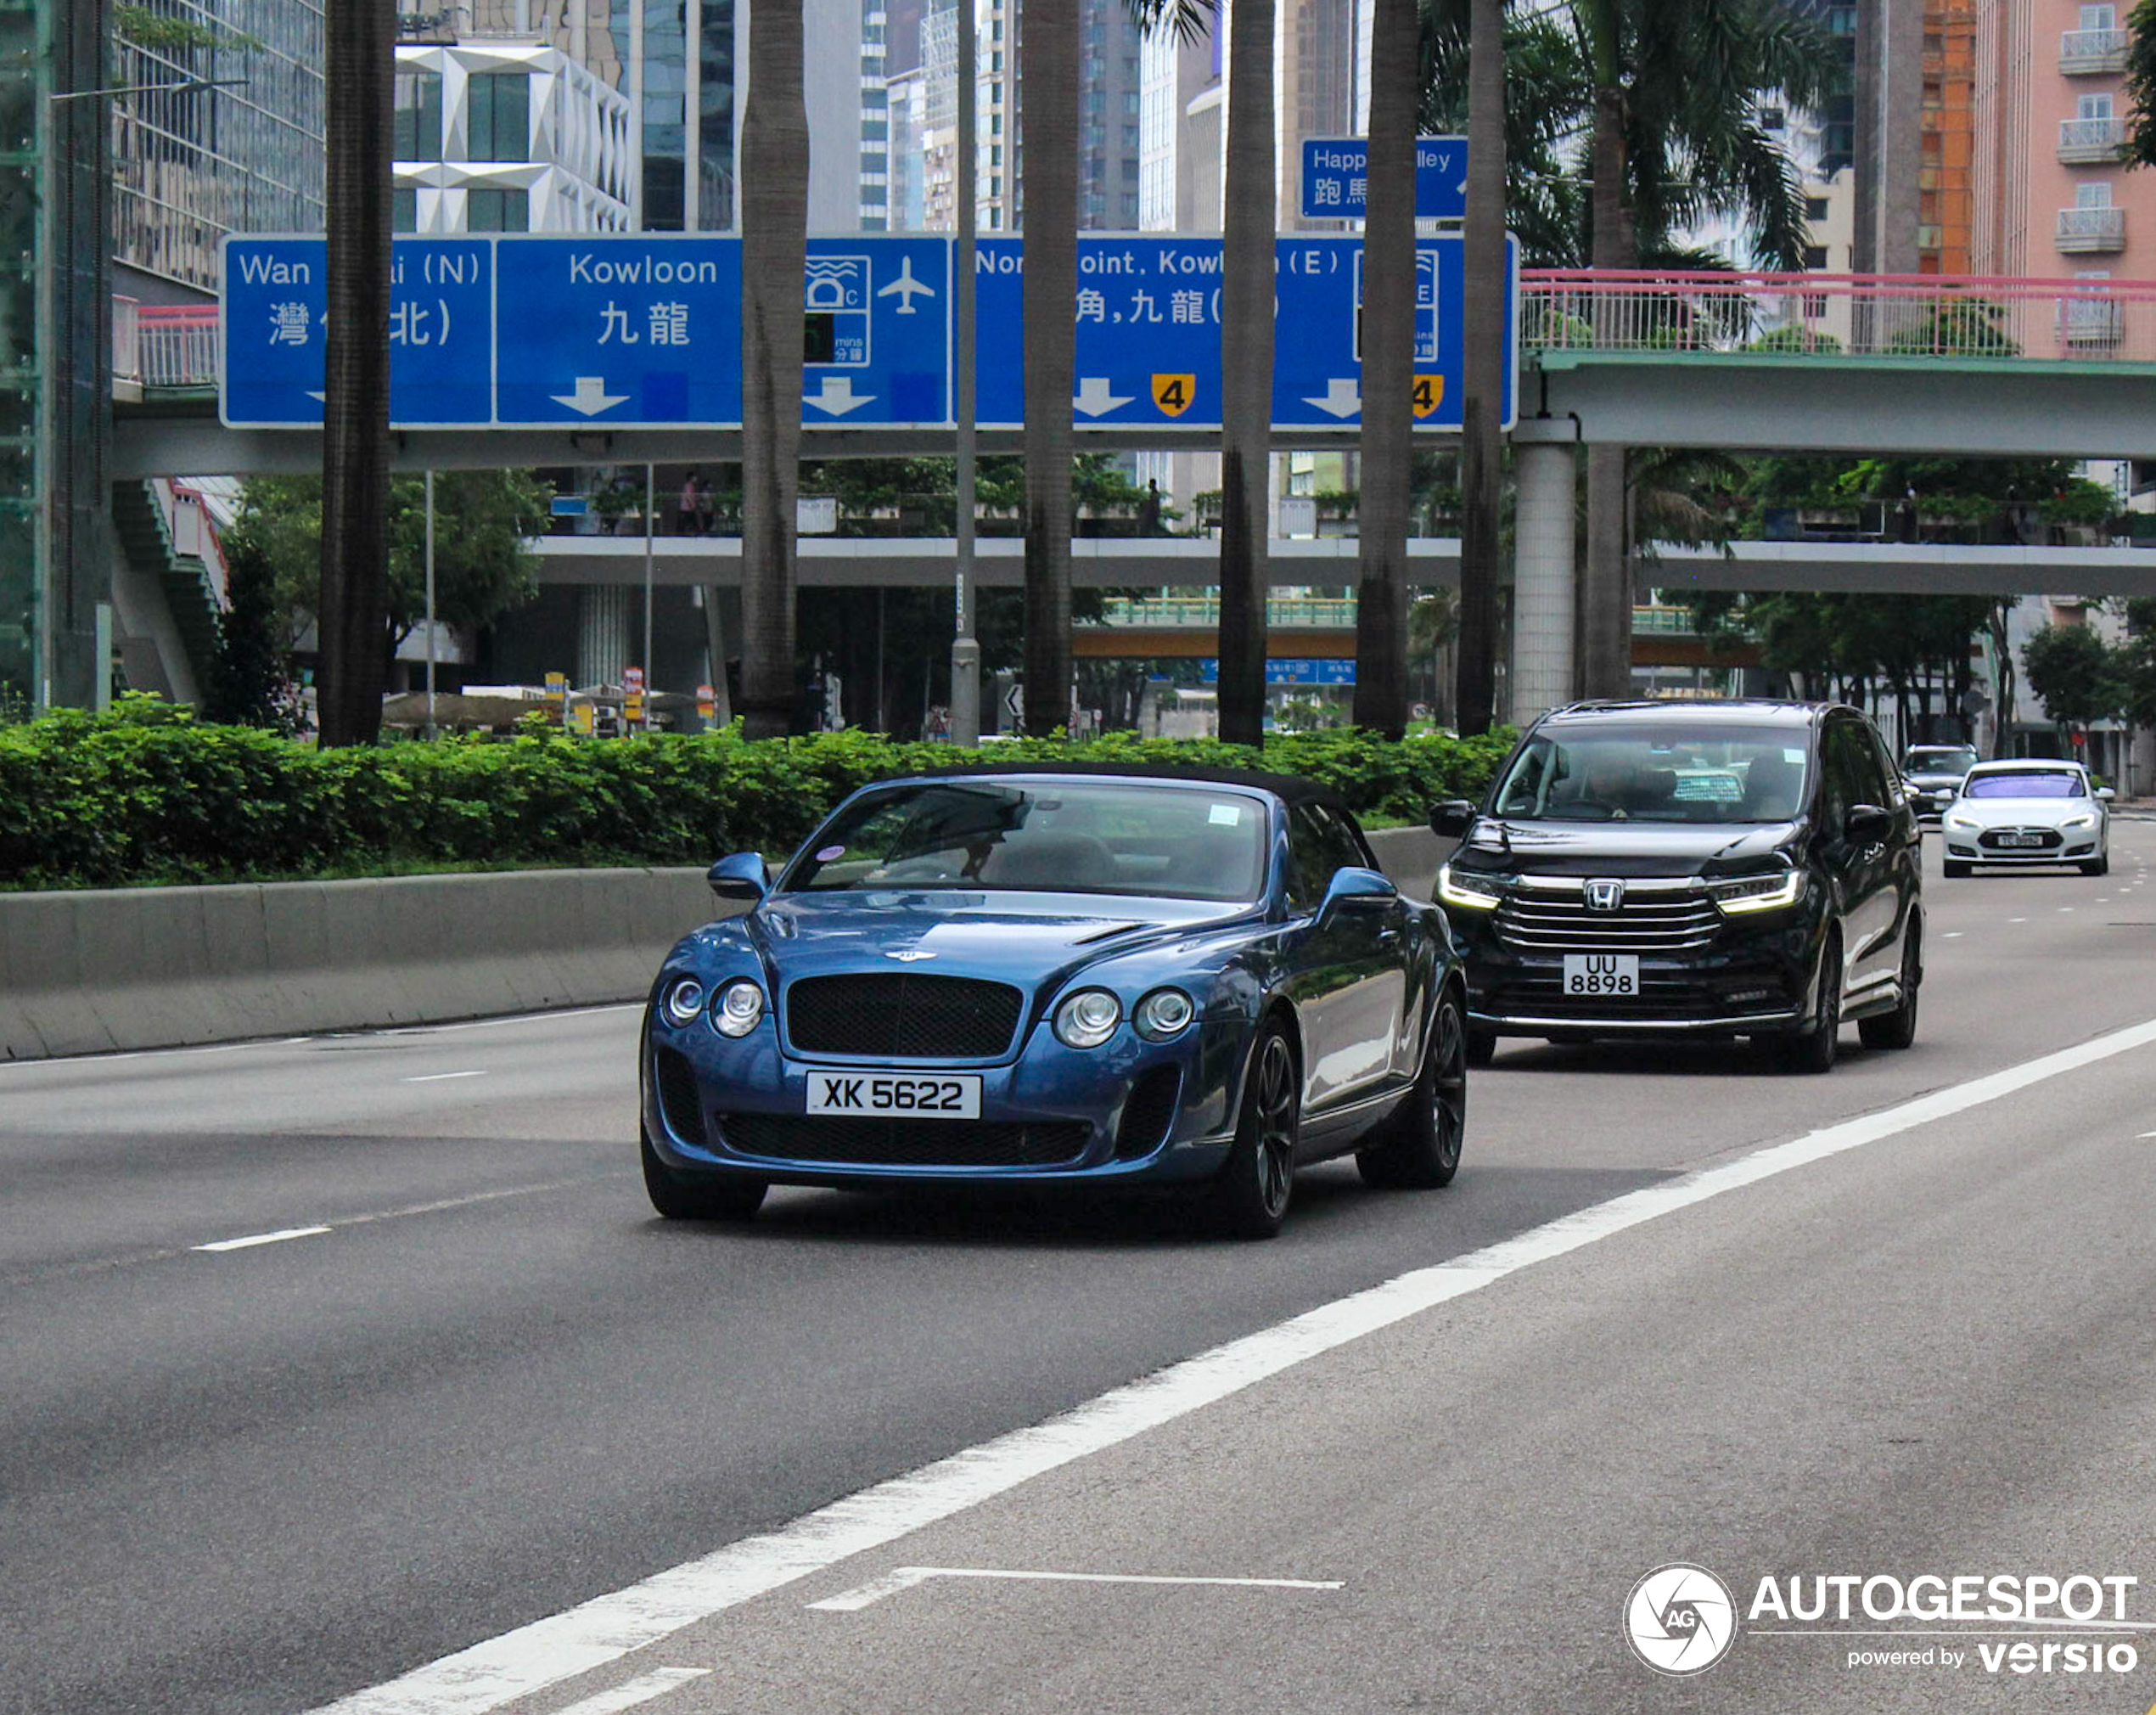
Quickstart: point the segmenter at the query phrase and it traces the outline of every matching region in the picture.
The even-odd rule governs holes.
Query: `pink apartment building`
[[[1980,275],[2098,280],[2156,280],[2156,169],[2131,169],[2118,159],[2129,118],[2124,74],[2128,41],[2125,16],[2130,3],[2090,3],[2080,0],[1980,0],[1975,9],[1974,197],[1971,266]],[[2069,300],[2055,327],[2061,356],[2118,339],[2118,318],[2112,305],[2093,301],[2083,309]]]

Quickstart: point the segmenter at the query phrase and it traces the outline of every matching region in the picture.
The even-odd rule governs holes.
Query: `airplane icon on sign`
[[[910,314],[917,312],[912,301],[915,295],[937,295],[935,289],[917,279],[912,273],[911,257],[901,256],[901,270],[899,277],[880,289],[877,294],[878,297],[898,295],[901,300],[897,314]]]

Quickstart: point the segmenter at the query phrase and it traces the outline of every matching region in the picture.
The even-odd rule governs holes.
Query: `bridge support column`
[[[1517,498],[1511,719],[1519,725],[1574,698],[1577,448],[1571,444],[1516,442]]]

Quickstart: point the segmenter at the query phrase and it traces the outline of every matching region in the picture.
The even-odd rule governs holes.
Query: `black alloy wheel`
[[[1441,995],[1415,1088],[1356,1156],[1357,1169],[1367,1185],[1388,1189],[1437,1188],[1451,1183],[1458,1167],[1466,1128],[1468,1037],[1457,995],[1447,989]]]
[[[733,1174],[692,1177],[677,1172],[660,1159],[645,1129],[640,1125],[641,1158],[647,1192],[654,1211],[667,1219],[741,1223],[750,1220],[763,1203],[768,1187],[764,1180]]]
[[[1838,1054],[1843,991],[1843,956],[1839,933],[1830,933],[1822,955],[1816,985],[1817,1000],[1813,1022],[1800,1034],[1784,1040],[1785,1064],[1791,1071],[1806,1074],[1823,1074],[1833,1071]]]
[[[1493,1062],[1498,1039],[1495,1031],[1469,1029],[1467,1032],[1465,1051],[1467,1064],[1475,1067],[1486,1067]]]
[[[1893,1010],[1859,1020],[1860,1041],[1868,1049],[1905,1049],[1913,1045],[1916,1035],[1921,976],[1921,931],[1913,916],[1905,933],[1900,977],[1900,1003]]]
[[[1244,1239],[1269,1239],[1279,1233],[1290,1200],[1300,1121],[1300,1068],[1289,1031],[1278,1019],[1271,1019],[1260,1027],[1247,1070],[1237,1135],[1226,1165],[1206,1189],[1207,1209],[1223,1234]]]
[[[1971,865],[1968,862],[1945,859],[1942,865],[1945,879],[1966,879],[1971,873]]]
[[[2095,860],[2081,862],[2078,866],[2081,874],[2086,876],[2097,877],[2103,876],[2109,872],[2108,850]]]

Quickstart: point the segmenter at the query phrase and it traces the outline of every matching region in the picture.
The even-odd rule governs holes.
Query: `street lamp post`
[[[974,624],[976,461],[974,336],[976,209],[976,31],[974,0],[957,0],[957,137],[954,368],[956,442],[955,622],[951,658],[950,734],[954,745],[976,746],[980,734],[980,651]]]

